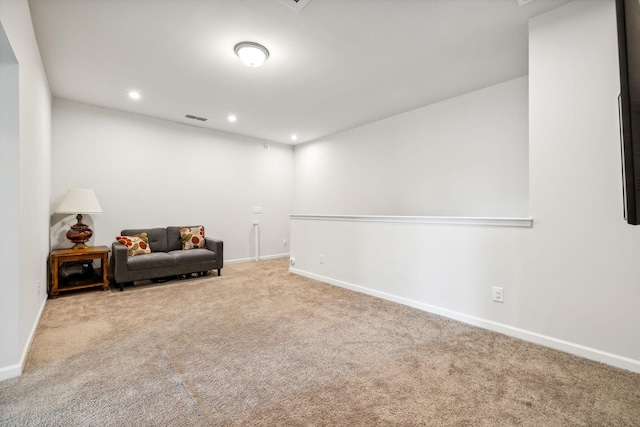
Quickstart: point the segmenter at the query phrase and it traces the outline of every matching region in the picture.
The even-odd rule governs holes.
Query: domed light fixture
[[[244,64],[252,68],[260,67],[269,56],[269,51],[263,46],[254,42],[245,41],[237,44],[234,48],[236,54]]]

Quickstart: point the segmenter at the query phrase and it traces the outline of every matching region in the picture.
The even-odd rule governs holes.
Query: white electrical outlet
[[[37,294],[39,295],[41,290],[40,287],[40,280],[37,280]]]
[[[283,239],[283,246],[285,246],[286,248],[287,244],[287,239]]]
[[[324,255],[321,254],[320,257],[320,264],[324,264],[325,260]]]
[[[503,288],[501,287],[492,287],[492,298],[494,302],[498,302],[503,303],[504,301],[504,295]]]

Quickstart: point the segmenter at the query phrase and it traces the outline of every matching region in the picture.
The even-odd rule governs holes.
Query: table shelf
[[[109,289],[109,284],[107,270],[109,249],[105,246],[97,246],[80,249],[57,249],[53,250],[50,256],[51,284],[49,291],[49,297],[53,299],[58,297],[60,292],[101,286],[105,292]],[[83,263],[92,264],[94,260],[100,260],[100,267],[96,275],[91,266],[91,272],[84,275],[74,275],[64,278],[60,278],[60,266],[66,263]]]

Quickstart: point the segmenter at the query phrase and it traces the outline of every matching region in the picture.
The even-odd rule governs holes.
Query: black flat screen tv
[[[619,98],[619,106],[621,135],[622,167],[625,219],[629,224],[636,225],[640,224],[640,0],[616,0],[620,78],[621,92]]]

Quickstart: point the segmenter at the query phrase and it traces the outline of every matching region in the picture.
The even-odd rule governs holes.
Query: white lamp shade
[[[55,213],[78,214],[94,214],[103,212],[93,189],[70,188],[67,192]]]
[[[267,49],[263,46],[257,43],[251,42],[243,42],[236,45],[234,50],[237,55],[245,65],[253,68],[261,66],[268,57],[269,53]]]

